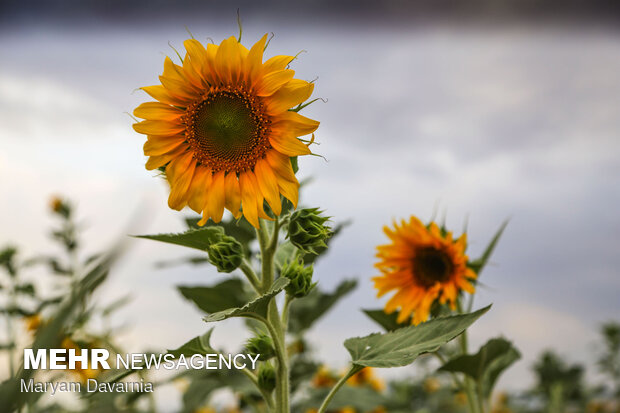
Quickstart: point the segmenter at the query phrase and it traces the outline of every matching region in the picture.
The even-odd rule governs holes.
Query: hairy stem
[[[353,365],[349,370],[334,386],[330,391],[319,408],[318,413],[324,413],[327,409],[331,401],[335,395],[346,382],[352,376],[364,368],[360,366]]]
[[[277,380],[275,392],[276,394],[275,409],[276,413],[289,413],[290,409],[289,392],[290,394],[288,361],[285,343],[285,338],[286,332],[284,327],[274,298],[270,301],[267,318],[267,326],[274,342],[277,361]],[[268,224],[265,220],[261,220],[260,227],[257,231],[261,254],[262,267],[261,282],[261,291],[264,293],[270,289],[274,281],[275,274],[274,263],[274,257],[278,244],[278,239],[280,228],[277,216],[270,235],[269,233]]]

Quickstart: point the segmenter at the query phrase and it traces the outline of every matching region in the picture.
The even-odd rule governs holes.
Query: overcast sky
[[[474,346],[499,333],[514,341],[526,356],[501,381],[500,386],[523,389],[531,382],[530,364],[543,348],[554,347],[571,360],[589,362],[598,323],[620,318],[619,190],[620,168],[620,35],[599,25],[531,25],[522,23],[490,26],[430,23],[377,28],[364,24],[314,24],[310,21],[271,19],[265,14],[244,17],[244,43],[250,44],[266,32],[276,32],[266,55],[303,53],[293,66],[300,78],[311,80],[318,77],[315,95],[329,100],[311,105],[304,114],[321,121],[315,151],[326,157],[301,159],[301,176],[315,178],[301,197],[305,205],[322,207],[336,219],[353,221],[315,271],[321,287],[330,289],[345,277],[359,277],[361,287],[310,334],[322,358],[342,366],[346,360],[343,339],[377,330],[358,310],[380,306],[371,285],[375,246],[385,241],[381,226],[412,214],[428,219],[437,203],[449,226],[459,232],[468,216],[470,256],[477,256],[503,220],[512,220],[482,280],[487,287],[478,293],[477,304],[495,303],[493,309],[471,329]],[[183,214],[167,209],[167,185],[144,168],[143,137],[133,132],[128,112],[148,97],[134,88],[157,83],[165,55],[173,54],[167,43],[181,48],[188,27],[196,38],[220,40],[237,32],[233,11],[229,16],[97,24],[61,24],[33,19],[0,28],[0,223],[2,244],[11,241],[31,252],[51,249],[43,229],[53,221],[45,209],[50,195],[61,194],[77,201],[79,215],[87,225],[85,241],[93,251],[117,239],[137,211],[141,218],[139,233],[181,231]],[[99,298],[105,302],[131,291],[134,300],[117,319],[132,326],[121,336],[127,350],[175,347],[204,330],[201,314],[175,292],[173,285],[209,283],[220,277],[204,268],[154,269],[155,261],[187,255],[184,249],[138,240]],[[216,327],[215,342],[235,351],[242,342],[233,322]]]

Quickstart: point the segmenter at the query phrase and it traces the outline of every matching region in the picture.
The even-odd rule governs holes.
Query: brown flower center
[[[194,152],[194,157],[197,161],[216,172],[223,170],[227,172],[240,172],[253,169],[257,161],[265,156],[267,150],[271,148],[268,137],[269,126],[271,122],[265,112],[263,103],[255,96],[239,87],[234,88],[228,87],[211,90],[200,100],[189,106],[183,119],[186,126],[185,134],[190,146]]]
[[[431,247],[427,247],[416,250],[413,260],[413,273],[417,284],[425,288],[430,288],[437,282],[443,283],[449,279],[454,269],[454,265],[448,254],[442,250]]]

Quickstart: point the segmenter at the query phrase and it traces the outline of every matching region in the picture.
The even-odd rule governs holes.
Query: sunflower
[[[259,227],[259,218],[270,219],[264,210],[264,200],[275,215],[280,215],[282,208],[280,195],[285,196],[296,208],[299,184],[295,176],[290,158],[311,153],[309,146],[297,137],[313,134],[320,123],[303,116],[291,109],[307,100],[313,92],[313,83],[294,78],[295,72],[287,67],[296,57],[279,55],[262,62],[267,39],[266,34],[248,50],[234,36],[222,41],[220,45],[208,44],[206,48],[194,38],[184,41],[186,53],[181,66],[166,57],[160,85],[140,88],[157,101],[144,103],[135,109],[134,115],[145,120],[133,125],[137,132],[147,135],[144,152],[149,158],[145,166],[149,170],[165,167],[165,174],[170,186],[169,207],[178,211],[187,205],[203,216],[199,223],[203,226],[210,217],[215,223],[221,220],[224,209],[228,209],[236,219],[242,215],[255,227]]]
[[[393,290],[397,291],[386,304],[385,309],[386,313],[392,313],[400,308],[397,321],[401,323],[407,321],[413,313],[412,324],[416,325],[427,320],[430,312],[431,305],[438,299],[441,304],[449,303],[452,309],[456,309],[456,301],[461,290],[473,293],[475,288],[470,281],[476,278],[476,274],[467,265],[468,258],[465,254],[466,244],[466,233],[454,240],[451,232],[442,231],[435,223],[426,226],[418,219],[412,216],[409,221],[402,220],[400,225],[394,222],[394,229],[384,226],[384,232],[391,239],[391,244],[378,246],[376,255],[379,260],[375,265],[383,275],[372,278],[379,297]]]

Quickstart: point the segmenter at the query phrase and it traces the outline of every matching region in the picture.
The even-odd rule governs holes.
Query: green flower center
[[[454,265],[449,256],[446,252],[430,247],[426,247],[417,250],[413,260],[413,271],[416,283],[425,288],[430,288],[437,282],[443,283],[449,279],[454,269]]]
[[[186,115],[186,136],[197,160],[214,171],[239,172],[253,168],[257,160],[262,158],[270,147],[266,133],[270,122],[264,112],[262,103],[254,96],[241,89],[215,91],[208,94],[200,101],[187,108]]]

